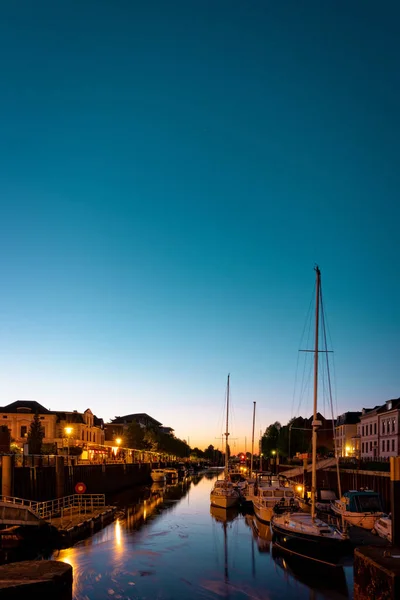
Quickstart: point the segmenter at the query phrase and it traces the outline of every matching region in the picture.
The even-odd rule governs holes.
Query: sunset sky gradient
[[[3,2],[0,9],[1,84],[0,207],[0,405],[31,398],[54,410],[91,410],[106,421],[117,415],[145,411],[195,446],[220,445],[227,373],[231,373],[232,408],[231,433],[233,450],[250,449],[253,401],[256,405],[256,436],[276,419],[284,423],[297,411],[310,414],[312,404],[297,405],[295,389],[298,349],[314,285],[314,264],[319,263],[335,360],[335,400],[339,413],[375,405],[400,395],[399,159],[400,109],[400,3],[393,1],[316,1],[218,0],[31,2]]]

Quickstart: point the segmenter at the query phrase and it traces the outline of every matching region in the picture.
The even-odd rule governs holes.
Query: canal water
[[[74,571],[74,600],[132,599],[149,600],[206,600],[223,599],[282,600],[325,599],[340,600],[353,597],[353,570],[351,566],[329,573],[321,573],[319,567],[308,562],[294,563],[287,557],[277,554],[272,546],[270,527],[258,521],[254,515],[240,513],[233,508],[228,511],[210,507],[209,494],[216,476],[205,475],[187,479],[175,485],[163,487],[158,484],[111,498],[120,510],[117,520],[89,538],[70,548],[57,551],[50,558],[71,563]]]

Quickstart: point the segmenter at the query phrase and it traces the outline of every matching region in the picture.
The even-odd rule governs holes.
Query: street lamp
[[[68,426],[64,428],[65,433],[67,437],[67,454],[69,457],[69,442],[70,436],[73,430],[72,427]]]
[[[273,463],[274,467],[273,471],[275,475],[277,471],[276,460],[276,450],[272,450],[271,452],[273,459]]]
[[[118,447],[119,446],[120,446],[122,442],[122,439],[120,438],[116,438],[115,441]]]

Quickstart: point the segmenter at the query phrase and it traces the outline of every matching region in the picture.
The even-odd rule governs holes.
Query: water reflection
[[[74,600],[101,600],[112,598],[116,600],[153,598],[163,600],[214,600],[218,599],[241,600],[248,598],[255,600],[307,600],[310,596],[310,584],[320,599],[349,597],[346,585],[328,590],[312,583],[307,576],[307,569],[298,571],[290,559],[273,553],[269,526],[258,521],[254,515],[244,515],[234,508],[227,510],[210,506],[209,495],[214,480],[198,477],[182,481],[175,485],[154,484],[146,488],[130,490],[113,499],[120,509],[120,516],[115,522],[74,547],[57,552],[53,557],[67,562],[74,567]]]
[[[259,520],[255,514],[249,514],[245,516],[246,524],[251,528],[253,533],[253,537],[256,541],[259,552],[263,553],[270,552],[270,550],[272,539],[272,532],[269,524],[267,524]]]
[[[325,566],[322,564],[317,564],[313,561],[288,555],[287,553],[283,553],[273,545],[272,548],[272,556],[276,564],[289,576],[295,577],[299,581],[316,590],[326,592],[325,598],[349,598],[349,591],[344,568],[340,566],[335,567]]]

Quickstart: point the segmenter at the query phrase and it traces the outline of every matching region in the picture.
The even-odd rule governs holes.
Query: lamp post
[[[274,470],[274,474],[276,474],[276,450],[272,450],[271,455],[272,453],[274,467],[273,472]]]
[[[73,430],[72,427],[68,426],[64,428],[65,433],[67,438],[67,455],[69,458],[69,442],[70,436]]]
[[[120,448],[122,441],[123,440],[119,437],[118,436],[115,440],[115,442],[117,445],[117,449],[116,456],[115,458],[119,457],[120,453]]]

